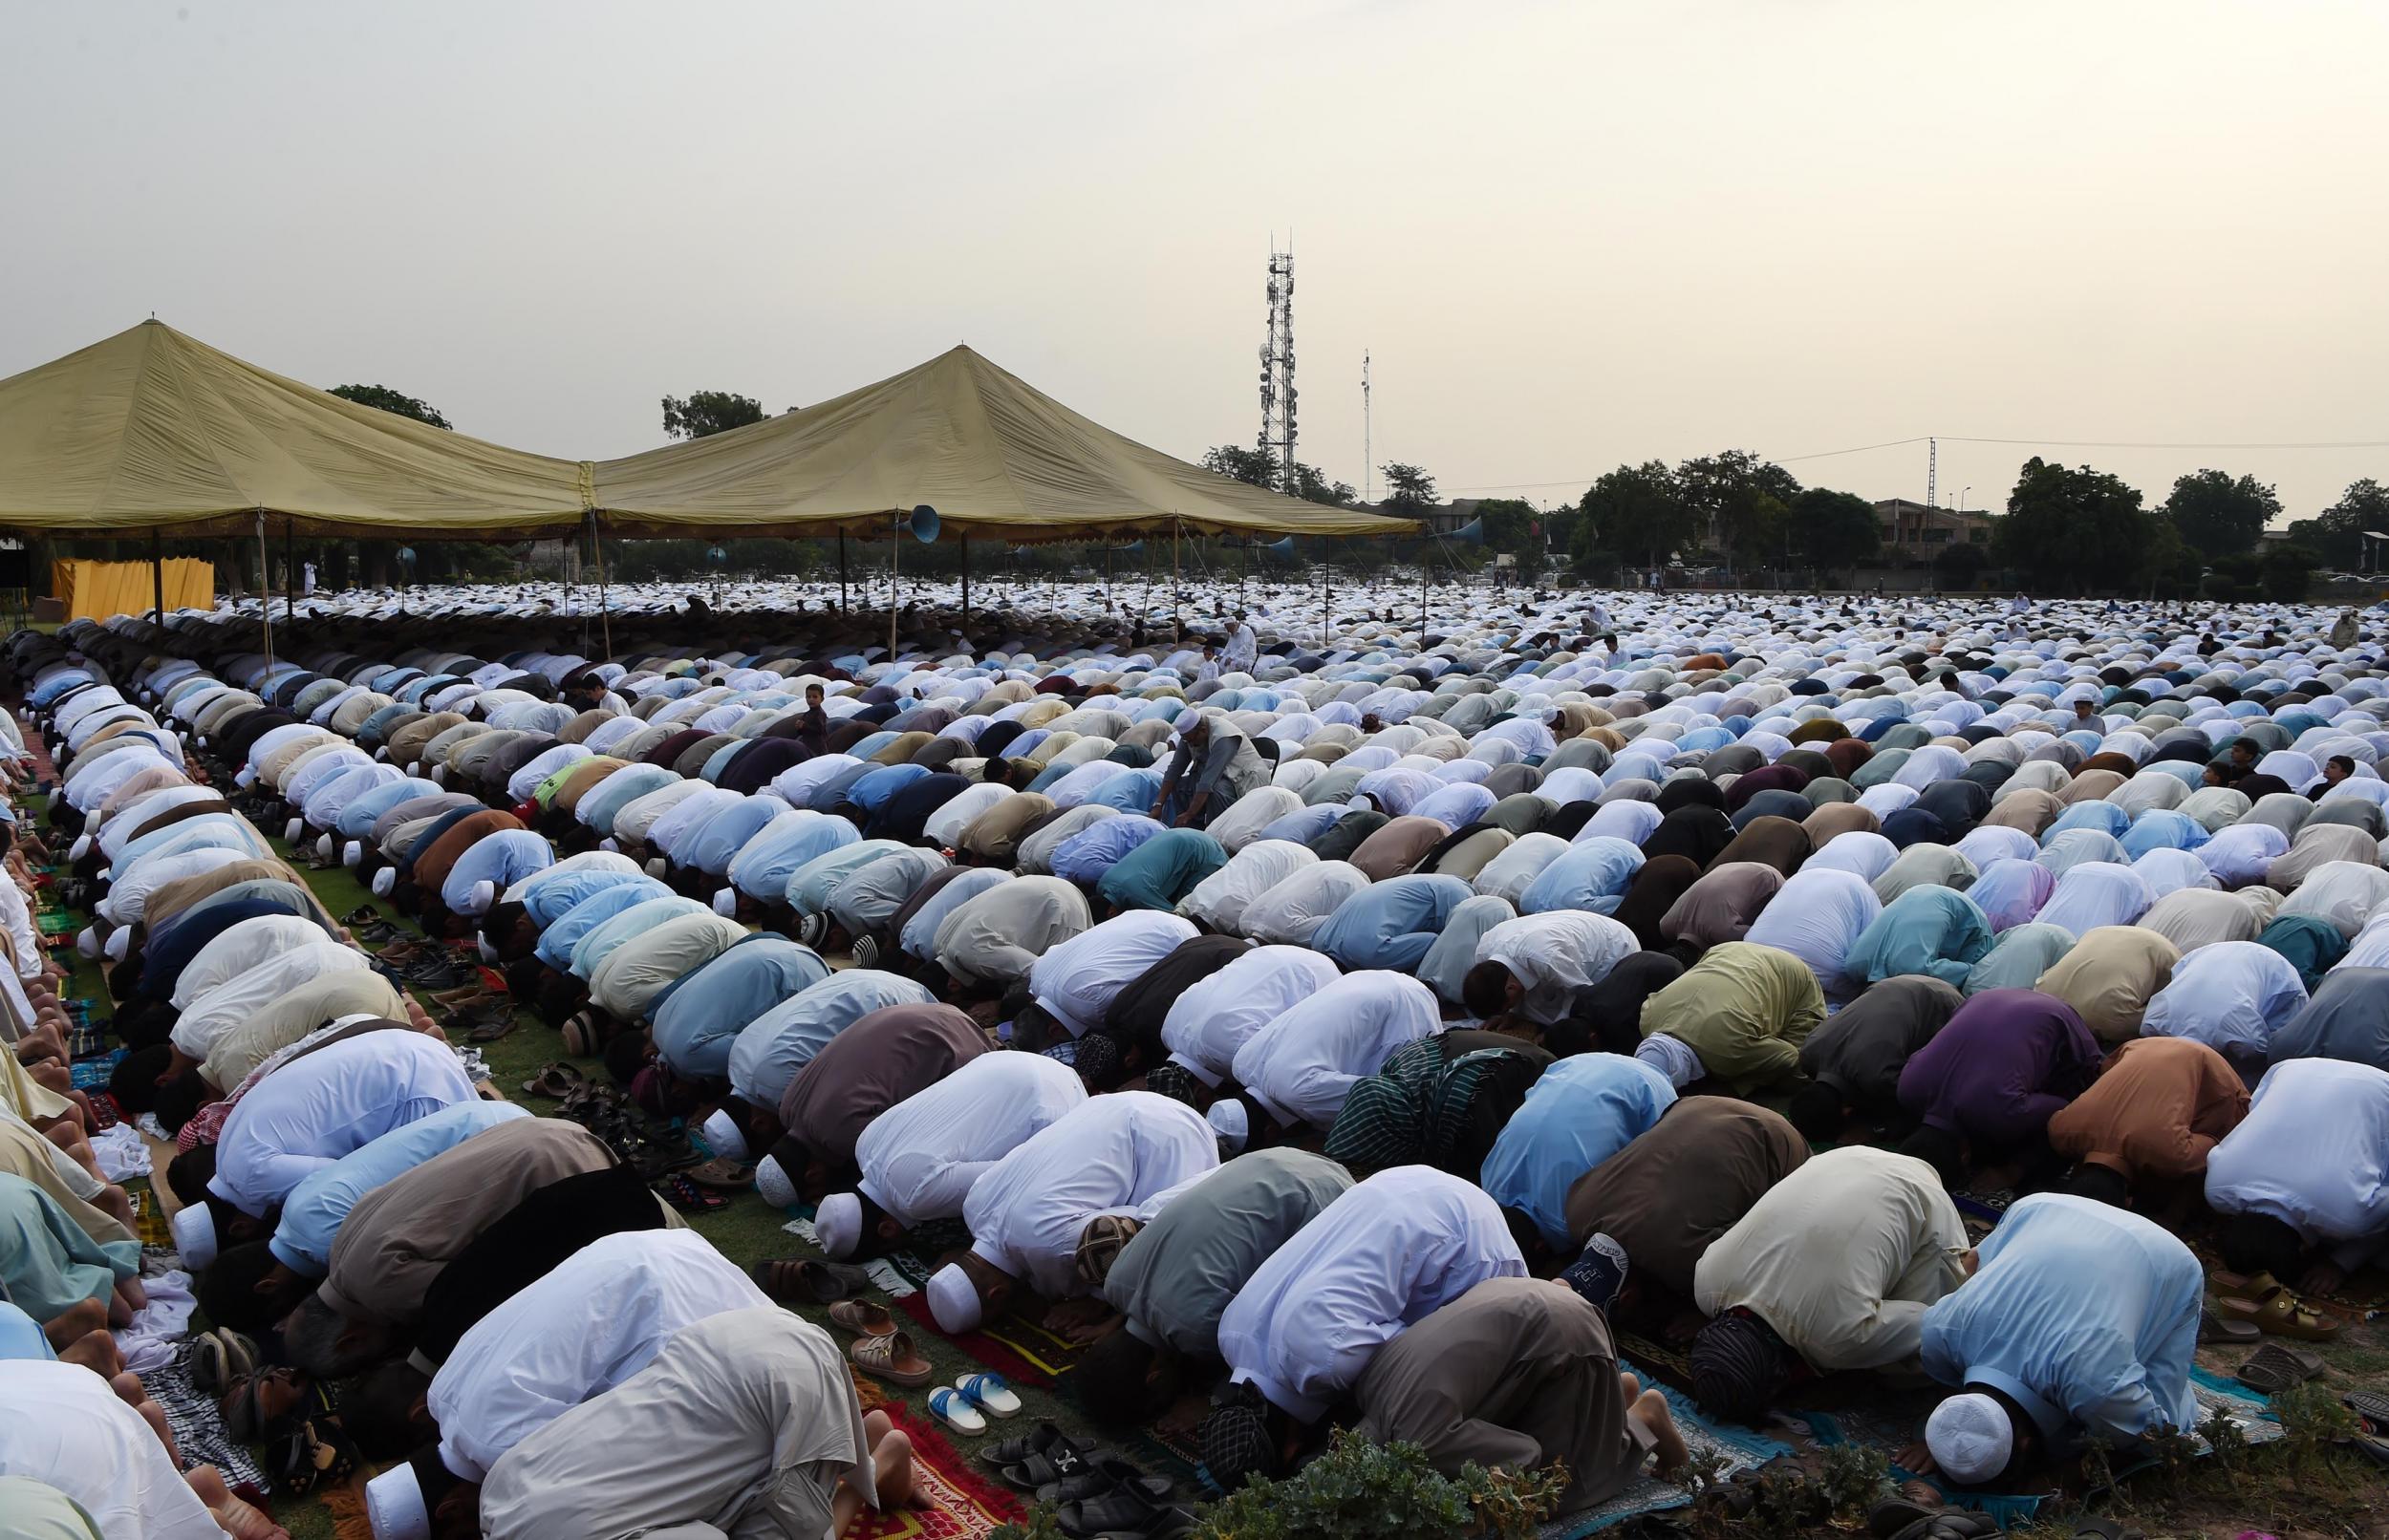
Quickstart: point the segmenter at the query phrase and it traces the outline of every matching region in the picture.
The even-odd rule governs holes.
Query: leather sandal
[[[919,1350],[908,1332],[899,1331],[884,1336],[860,1337],[849,1344],[848,1356],[852,1362],[866,1372],[895,1384],[912,1387],[927,1384],[936,1378],[935,1368]]]

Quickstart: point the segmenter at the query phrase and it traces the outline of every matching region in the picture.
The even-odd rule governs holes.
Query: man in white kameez
[[[970,1251],[931,1277],[927,1291],[936,1323],[949,1335],[972,1330],[988,1316],[1001,1314],[1024,1288],[1050,1302],[1070,1301],[1087,1294],[1092,1284],[1078,1270],[1078,1251],[1090,1221],[1111,1213],[1150,1218],[1142,1209],[1153,1199],[1219,1166],[1218,1142],[1203,1116],[1181,1102],[1142,1091],[1096,1096],[1034,1136],[973,1183],[962,1214],[974,1239]]]
[[[1478,940],[1474,967],[1463,982],[1463,1000],[1484,1018],[1512,1012],[1541,1027],[1565,1020],[1576,992],[1596,983],[1640,947],[1632,930],[1610,917],[1579,910],[1558,910],[1507,920],[1495,926]]]
[[[1492,1277],[1525,1277],[1528,1270],[1498,1206],[1475,1185],[1428,1166],[1396,1166],[1367,1178],[1336,1199],[1267,1259],[1231,1301],[1219,1322],[1218,1348],[1231,1372],[1230,1391],[1200,1432],[1204,1457],[1215,1480],[1233,1490],[1248,1473],[1272,1474],[1292,1458],[1305,1430],[1355,1386],[1380,1348],[1437,1309]]]
[[[1058,1059],[1027,1053],[1001,1052],[981,1055],[872,1119],[856,1143],[858,1190],[826,1197],[816,1209],[816,1239],[832,1259],[876,1254],[911,1228],[933,1219],[960,1217],[974,1184],[1004,1158],[1088,1100],[1083,1079]],[[789,1184],[786,1202],[797,1196]]]
[[[1114,996],[1147,969],[1199,933],[1193,922],[1165,911],[1140,909],[1110,918],[1046,951],[1030,969],[1027,981],[1035,1004],[1078,1038],[1101,1023]]]
[[[1345,975],[1296,1003],[1259,1029],[1236,1054],[1231,1070],[1243,1090],[1236,1099],[1215,1103],[1209,1115],[1232,1153],[1271,1133],[1307,1124],[1320,1130],[1331,1126],[1354,1082],[1376,1073],[1394,1050],[1442,1031],[1441,1008],[1431,989],[1411,976],[1386,971],[1364,971]]]
[[[911,1443],[882,1412],[864,1418],[839,1345],[821,1328],[777,1308],[720,1314],[675,1332],[649,1365],[614,1388],[565,1413],[497,1462],[480,1494],[480,1533],[491,1540],[813,1540],[840,1535],[866,1508],[899,1508],[913,1496]]]

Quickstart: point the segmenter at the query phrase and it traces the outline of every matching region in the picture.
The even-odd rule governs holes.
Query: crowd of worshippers
[[[1690,1336],[1690,1391],[1707,1413],[1751,1423],[1821,1375],[1918,1368],[1950,1388],[1923,1431],[1942,1480],[1999,1489],[2077,1444],[2188,1426],[2206,1277],[2178,1231],[2209,1227],[2237,1281],[2220,1308],[2267,1331],[2321,1338],[2332,1325],[2303,1303],[2370,1259],[2389,1224],[2389,916],[2380,648],[2285,611],[2188,620],[2089,606],[1840,605],[1577,596],[1482,615],[1466,634],[1318,651],[1233,623],[1225,649],[1031,646],[888,659],[822,620],[808,644],[482,657],[288,635],[275,662],[205,625],[161,635],[137,620],[11,640],[9,662],[62,768],[53,808],[99,900],[84,946],[111,959],[128,1056],[111,1090],[176,1133],[177,1235],[212,1317],[270,1329],[285,1359],[248,1380],[260,1418],[331,1381],[362,1451],[407,1464],[374,1484],[377,1532],[598,1533],[730,1519],[758,1483],[826,1516],[910,1490],[902,1435],[856,1418],[833,1339],[787,1317],[810,1417],[801,1444],[666,1425],[727,1372],[714,1327],[850,1276],[794,1257],[748,1273],[721,1260],[586,1134],[479,1100],[444,1041],[399,1002],[281,1004],[352,972],[387,985],[273,860],[255,820],[483,959],[650,1114],[684,1118],[847,1265],[957,1219],[972,1239],[927,1282],[931,1316],[949,1335],[1024,1309],[1089,1346],[1068,1381],[1099,1421],[1130,1426],[1210,1389],[1200,1443],[1216,1481],[1286,1470],[1339,1423],[1422,1444],[1438,1465],[1566,1464],[1573,1509],[1686,1456],[1665,1396],[1620,1367],[1616,1331]],[[1976,1247],[1950,1195],[1969,1183],[2020,1194]],[[506,1147],[536,1130],[596,1164],[570,1169]],[[232,911],[235,888],[277,881],[300,907]],[[592,1299],[648,1293],[583,1341]]]

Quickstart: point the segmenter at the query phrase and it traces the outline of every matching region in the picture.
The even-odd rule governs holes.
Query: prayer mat
[[[75,1026],[66,1037],[67,1056],[73,1060],[79,1061],[109,1053],[104,1029],[86,1021]]]
[[[119,1049],[95,1058],[75,1059],[70,1066],[71,1083],[75,1089],[87,1091],[96,1087],[103,1087],[107,1084],[116,1066],[126,1055],[126,1050]]]
[[[934,1221],[910,1232],[907,1246],[862,1264],[877,1287],[898,1300],[920,1291],[938,1266],[932,1258],[969,1245],[969,1233],[959,1221]],[[783,1227],[785,1230],[820,1250],[810,1211],[806,1209]]]
[[[133,1211],[135,1234],[145,1251],[154,1249],[171,1251],[174,1245],[169,1221],[146,1176],[129,1179],[122,1185]]]
[[[120,1109],[107,1091],[86,1091],[86,1100],[90,1108],[92,1120],[91,1132],[104,1132],[122,1121]]]
[[[1674,1424],[1693,1455],[1711,1454],[1720,1459],[1719,1477],[1722,1481],[1793,1452],[1790,1445],[1749,1429],[1714,1422],[1702,1417],[1689,1398],[1621,1358],[1620,1370],[1636,1373],[1646,1384],[1657,1387],[1668,1399]],[[1542,1526],[1539,1540],[1576,1540],[1627,1520],[1690,1506],[1693,1496],[1683,1487],[1646,1470],[1617,1495],[1602,1504]]]
[[[943,1338],[977,1361],[1019,1384],[1048,1389],[1085,1354],[1085,1346],[1067,1342],[1016,1315],[1007,1315],[974,1331],[954,1335],[943,1334],[936,1326],[925,1292],[918,1291],[896,1298],[897,1307],[923,1329]]]
[[[1194,1428],[1180,1434],[1170,1434],[1155,1426],[1145,1426],[1119,1441],[1126,1456],[1142,1469],[1170,1481],[1174,1490],[1181,1494],[1199,1493],[1207,1499],[1221,1495],[1202,1463]]]
[[[850,1377],[854,1386],[861,1409],[865,1412],[901,1405],[901,1401],[891,1395],[876,1379],[866,1375],[850,1363]]]
[[[215,1465],[230,1487],[247,1484],[262,1493],[270,1493],[264,1472],[249,1449],[232,1441],[225,1429],[214,1399],[193,1388],[189,1371],[193,1346],[185,1340],[171,1362],[139,1376],[145,1390],[162,1410],[185,1467],[203,1463]]]
[[[1690,1383],[1691,1376],[1689,1356],[1689,1343],[1679,1346],[1628,1330],[1618,1329],[1615,1333],[1617,1349],[1621,1355],[1657,1370],[1664,1378],[1680,1384]]]
[[[1001,1524],[1021,1522],[1026,1514],[1017,1498],[979,1474],[968,1458],[957,1452],[935,1427],[898,1405],[885,1408],[893,1422],[906,1433],[913,1444],[917,1492],[931,1507],[884,1514],[866,1509],[843,1533],[840,1540],[983,1540]]]

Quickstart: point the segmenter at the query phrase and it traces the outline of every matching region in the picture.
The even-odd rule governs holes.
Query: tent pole
[[[959,552],[961,582],[961,604],[963,618],[967,628],[971,616],[969,548],[967,535],[959,537]]]
[[[891,587],[889,598],[889,659],[892,664],[896,652],[897,634],[897,595],[900,577],[900,530],[891,529]]]
[[[597,568],[600,596],[601,633],[607,658],[611,660],[610,612],[607,607],[607,574],[603,550],[600,522],[596,511],[592,508],[590,513],[590,529],[592,548]]]
[[[847,543],[845,531],[841,527],[836,534],[840,590],[840,610],[842,615],[849,612]]]
[[[286,560],[285,586],[286,624],[295,624],[295,597],[297,589],[298,576],[295,553],[295,522],[286,524],[285,556]]]
[[[150,532],[151,561],[153,579],[153,623],[162,629],[162,542],[161,532],[154,525]]]
[[[257,514],[257,538],[260,561],[261,617],[263,628],[263,645],[267,667],[269,674],[273,663],[272,635],[270,614],[270,585],[265,514],[261,508]]]
[[[1173,576],[1172,585],[1173,643],[1183,645],[1183,634],[1180,611],[1180,545],[1179,541],[1180,522],[1173,513]]]
[[[1421,578],[1420,604],[1420,652],[1425,652],[1427,644],[1430,567],[1429,564],[1430,550],[1427,541],[1422,540],[1420,551]]]

